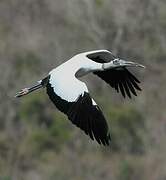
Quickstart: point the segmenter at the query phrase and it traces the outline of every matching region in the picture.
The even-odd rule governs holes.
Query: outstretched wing
[[[111,87],[115,88],[117,92],[121,92],[124,98],[127,95],[130,99],[132,94],[136,96],[137,96],[136,90],[137,92],[137,90],[141,91],[141,89],[138,84],[141,82],[130,72],[124,67],[120,67],[122,68],[111,69],[103,71],[97,71],[93,73],[98,76],[110,85]],[[103,50],[103,51],[92,53],[87,55],[88,58],[96,62],[101,63],[106,63],[118,57],[115,56],[110,52],[106,50]]]
[[[67,115],[69,120],[74,124],[85,132],[93,140],[95,139],[99,144],[108,145],[109,145],[110,141],[110,136],[107,123],[105,119],[101,110],[91,98],[85,87],[85,89],[83,88],[81,93],[80,95],[80,91],[77,95],[77,98],[73,101],[65,99],[61,94],[61,96],[57,94],[54,87],[57,84],[53,84],[49,80],[46,86],[48,95],[52,101],[59,110]],[[76,89],[72,85],[73,91],[77,92],[76,91]]]
[[[137,92],[137,90],[141,91],[141,89],[138,84],[141,82],[131,73],[125,68],[120,68],[122,69],[112,69],[104,71],[100,71],[94,72],[94,73],[106,82],[112,87],[115,88],[118,93],[119,93],[120,91],[125,99],[126,95],[130,98],[131,98],[131,94],[137,96],[136,90]]]

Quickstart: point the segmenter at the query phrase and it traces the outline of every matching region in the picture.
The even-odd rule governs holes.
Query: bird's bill
[[[42,84],[39,84],[35,85],[31,87],[22,89],[22,90],[15,94],[17,95],[13,96],[17,98],[20,97],[21,97],[30,93],[42,87]]]
[[[141,64],[129,61],[127,61],[121,60],[120,63],[122,66],[131,67],[139,67],[144,68],[146,67]]]

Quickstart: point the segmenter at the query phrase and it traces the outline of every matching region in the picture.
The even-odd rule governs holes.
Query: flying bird
[[[127,61],[113,55],[110,51],[106,50],[98,50],[81,53],[76,55],[64,63],[49,72],[48,76],[41,80],[37,82],[37,84],[31,87],[22,89],[21,91],[17,93],[15,97],[21,97],[30,93],[40,88],[46,88],[47,94],[51,100],[60,111],[67,115],[68,119],[74,124],[85,132],[92,139],[105,146],[110,144],[110,135],[108,125],[104,116],[101,110],[94,100],[90,95],[86,84],[78,79],[79,78],[89,73],[93,73],[99,77],[107,83],[118,92],[122,94],[125,99],[127,95],[130,99],[133,95],[137,96],[137,90],[141,92],[141,88],[139,86],[140,81],[126,68],[129,67],[140,67],[144,68],[144,66],[135,62]]]

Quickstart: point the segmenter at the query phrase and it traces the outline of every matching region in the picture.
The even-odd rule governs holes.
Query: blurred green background
[[[166,70],[166,0],[160,0],[38,0],[0,0],[0,124],[0,180],[86,180],[166,180],[166,175]],[[44,90],[32,94],[21,99],[12,98],[18,90],[29,85],[46,76],[50,70],[68,59],[77,53],[97,49],[107,49],[125,59],[143,64],[148,68],[144,69],[132,69],[142,82],[142,92],[135,98],[125,100],[104,82],[91,74],[81,79],[86,82],[93,97],[103,111],[110,127],[112,140],[110,148],[101,147],[97,143],[92,141],[81,131],[71,124],[63,114],[58,111],[50,101]]]

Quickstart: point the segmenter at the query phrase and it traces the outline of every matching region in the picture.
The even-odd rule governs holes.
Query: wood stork
[[[106,145],[110,145],[110,135],[108,126],[103,114],[99,107],[94,100],[90,97],[88,89],[85,83],[77,79],[91,72],[98,76],[106,82],[113,88],[118,92],[122,92],[123,97],[129,96],[127,97],[131,98],[133,93],[133,95],[137,96],[136,90],[142,90],[139,86],[140,81],[130,72],[128,71],[126,67],[144,67],[143,65],[133,62],[123,60],[117,57],[107,50],[98,50],[81,53],[76,55],[64,63],[49,72],[48,76],[38,82],[36,85],[29,88],[25,88],[18,92],[15,97],[20,97],[30,93],[40,88],[46,88],[48,96],[55,105],[61,112],[65,113],[70,121],[85,132],[93,140],[95,139],[99,144]]]

